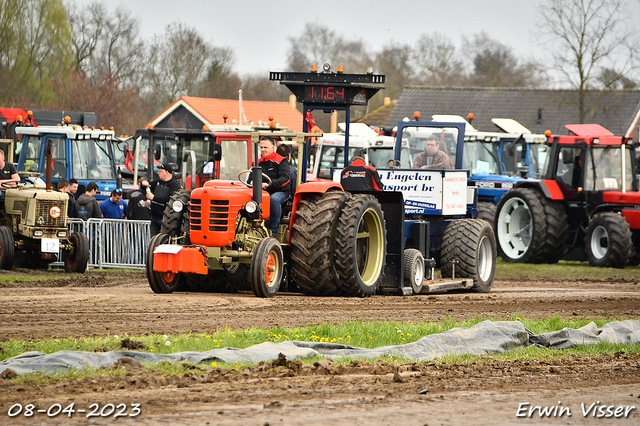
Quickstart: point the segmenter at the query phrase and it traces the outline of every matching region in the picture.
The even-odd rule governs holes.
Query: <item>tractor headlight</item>
[[[184,206],[183,202],[179,200],[175,200],[172,205],[173,210],[178,213],[182,211],[184,207]]]
[[[49,215],[54,219],[56,219],[60,217],[62,212],[59,206],[52,206],[49,210]]]
[[[34,232],[34,236],[36,237],[40,237],[44,235],[43,231],[41,230],[35,230]]]
[[[253,201],[246,202],[248,203],[245,205],[245,209],[247,212],[247,213],[251,214],[255,213],[258,209],[259,206],[258,206],[257,202]]]

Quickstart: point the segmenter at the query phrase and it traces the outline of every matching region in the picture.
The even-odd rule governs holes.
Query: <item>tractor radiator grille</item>
[[[201,200],[199,199],[191,198],[190,215],[190,230],[193,231],[193,230],[200,231],[202,223],[201,204]]]
[[[209,215],[209,231],[216,232],[227,232],[227,228],[229,216],[229,200],[211,200],[211,203]]]
[[[66,228],[65,217],[66,219],[66,209],[63,203],[62,204],[58,201],[52,200],[36,200],[35,223],[36,226],[57,227]],[[52,218],[49,213],[51,207],[57,206],[61,209],[62,213],[57,219]]]

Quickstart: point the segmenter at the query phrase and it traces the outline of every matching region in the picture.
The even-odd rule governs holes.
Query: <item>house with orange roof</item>
[[[186,96],[182,96],[167,107],[149,122],[156,128],[185,128],[200,129],[205,125],[211,126],[220,125],[251,125],[255,126],[268,125],[269,117],[273,117],[279,127],[285,127],[297,132],[302,132],[303,117],[301,112],[296,109],[295,97],[293,102],[258,101],[206,98]]]

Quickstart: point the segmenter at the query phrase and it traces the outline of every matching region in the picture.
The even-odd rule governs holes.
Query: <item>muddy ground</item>
[[[196,368],[184,377],[156,377],[133,363],[123,363],[128,375],[121,378],[87,379],[51,385],[16,385],[13,381],[0,379],[0,424],[177,424],[191,425],[200,424],[416,424],[640,424],[640,354],[620,353],[613,355],[573,355],[551,360],[501,362],[493,360],[462,365],[443,365],[432,363],[406,364],[398,367],[382,363],[357,363],[339,368],[326,361],[310,367],[282,360],[238,372]],[[413,296],[375,296],[367,299],[313,298],[297,294],[280,294],[272,299],[258,299],[248,292],[230,295],[189,293],[158,295],[151,292],[142,273],[103,274],[91,273],[71,276],[59,273],[55,280],[32,283],[0,284],[0,347],[3,340],[116,335],[173,334],[192,332],[209,332],[228,327],[235,329],[277,326],[291,327],[323,323],[339,323],[351,320],[436,321],[448,316],[461,320],[480,316],[507,320],[514,314],[529,318],[563,317],[640,319],[640,284],[636,281],[496,281],[490,294],[463,293]],[[56,402],[64,408],[73,402],[75,409],[87,409],[86,413],[74,413],[70,418],[37,412],[31,417],[7,415],[14,404],[35,404],[37,409],[55,409]],[[126,404],[127,413],[134,413],[133,404],[140,404],[141,414],[135,417],[98,416],[87,419],[91,404]],[[609,419],[582,413],[594,404],[613,406]],[[527,411],[530,406],[559,407],[560,418]],[[615,418],[617,406],[622,414]]]

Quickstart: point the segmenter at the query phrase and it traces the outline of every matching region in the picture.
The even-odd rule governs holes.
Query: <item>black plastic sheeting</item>
[[[384,356],[400,356],[415,360],[430,360],[448,355],[461,355],[466,354],[487,355],[500,353],[533,345],[562,349],[580,345],[589,345],[605,342],[624,344],[623,343],[640,343],[640,321],[629,320],[620,322],[612,322],[599,329],[594,322],[578,329],[568,329],[535,335],[519,321],[485,321],[469,328],[455,328],[443,333],[426,336],[415,342],[402,345],[387,346],[369,349],[330,343],[291,341],[278,343],[266,342],[244,349],[230,348],[216,349],[204,352],[182,352],[170,354],[159,354],[131,351],[116,351],[101,353],[74,351],[61,351],[51,354],[33,351],[0,362],[0,373],[10,368],[18,374],[63,371],[74,369],[110,367],[123,357],[129,357],[146,364],[155,364],[163,361],[199,363],[203,362],[252,363],[277,359],[281,352],[289,360],[298,359],[320,355],[334,359],[342,357],[372,359]]]

